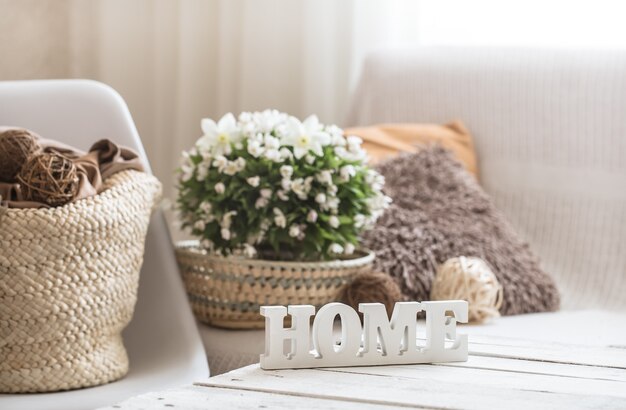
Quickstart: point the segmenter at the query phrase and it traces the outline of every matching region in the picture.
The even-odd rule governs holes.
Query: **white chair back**
[[[62,393],[29,395],[0,395],[0,408],[49,409],[95,408],[115,403],[131,396],[194,382],[209,375],[205,353],[179,277],[169,233],[161,211],[157,210],[152,217],[148,233],[144,262],[141,273],[138,300],[133,319],[123,335],[130,359],[130,372],[124,379],[104,386]],[[121,96],[111,88],[101,83],[85,80],[50,80],[36,81],[0,82],[0,125],[27,127],[46,138],[54,139],[85,150],[98,139],[106,138],[136,150],[140,155],[145,166],[149,170],[149,163],[135,126],[127,107]],[[5,273],[0,266],[0,278]]]

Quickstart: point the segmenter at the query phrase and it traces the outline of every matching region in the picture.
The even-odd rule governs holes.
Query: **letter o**
[[[318,312],[315,318],[313,326],[313,340],[315,349],[322,358],[332,356],[336,358],[343,357],[356,357],[361,345],[361,334],[362,330],[359,317],[356,311],[349,306],[341,303],[333,302],[322,307]],[[335,346],[333,334],[334,320],[337,315],[340,319],[342,332],[340,346]]]

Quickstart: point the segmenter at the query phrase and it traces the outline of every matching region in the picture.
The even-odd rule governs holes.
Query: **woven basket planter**
[[[139,272],[143,261],[144,245],[151,212],[161,192],[161,185],[153,176],[135,171],[122,171],[105,180],[106,190],[96,196],[60,207],[47,209],[0,209],[0,393],[57,391],[98,385],[122,378],[128,372],[128,359],[120,334],[131,319],[137,295]]]
[[[176,255],[183,279],[194,314],[202,322],[219,327],[243,329],[263,328],[265,324],[264,319],[258,312],[261,305],[311,304],[317,307],[335,300],[339,290],[357,274],[370,269],[375,255],[370,252],[364,252],[351,259],[317,262],[289,262],[247,259],[239,257],[221,257],[211,255],[199,247],[197,241],[184,241],[177,244]]]

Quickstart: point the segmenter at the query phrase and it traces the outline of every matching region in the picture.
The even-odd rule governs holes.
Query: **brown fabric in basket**
[[[79,179],[79,190],[72,202],[99,194],[104,189],[103,180],[120,171],[131,169],[143,172],[143,167],[137,153],[130,149],[118,145],[107,139],[100,140],[93,144],[87,153],[65,144],[55,141],[42,138],[31,132],[36,138],[41,147],[41,152],[50,153],[57,153],[73,160],[77,168]],[[0,181],[0,206],[12,208],[49,208],[48,204],[39,202],[27,201],[24,197],[19,183],[8,183]],[[0,132],[8,129],[0,126]]]

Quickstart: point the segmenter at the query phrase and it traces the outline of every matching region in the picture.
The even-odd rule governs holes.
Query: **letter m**
[[[366,357],[372,357],[381,354],[384,356],[388,354],[394,355],[402,355],[403,352],[416,349],[416,315],[421,310],[421,306],[419,302],[398,302],[395,306],[392,315],[391,320],[388,319],[387,313],[384,305],[380,303],[363,303],[359,304],[359,310],[364,316],[364,327],[363,331],[364,339],[362,354]],[[381,353],[378,352],[378,343],[380,343]]]

